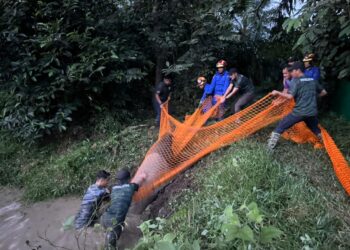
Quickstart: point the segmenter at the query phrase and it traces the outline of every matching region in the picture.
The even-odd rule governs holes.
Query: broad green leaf
[[[74,215],[69,217],[62,223],[62,227],[63,231],[64,231],[68,230],[73,229],[74,225],[72,224],[74,224],[74,220],[75,216]]]
[[[164,242],[165,241],[173,242],[173,241],[176,237],[176,235],[172,233],[170,233],[166,234],[163,238]]]
[[[200,250],[200,248],[201,250],[200,245],[198,240],[195,240],[192,245],[192,250]]]
[[[342,30],[339,34],[338,37],[341,38],[344,36],[346,37],[350,36],[350,24],[343,29]]]
[[[260,241],[263,243],[268,243],[275,239],[279,237],[283,234],[283,232],[277,228],[273,226],[266,226],[261,229],[260,237]]]
[[[237,238],[239,238],[239,234],[240,228],[238,226],[231,224],[224,224],[221,229],[224,235],[225,235],[225,239],[228,241],[231,241]]]
[[[247,225],[243,226],[245,227],[239,229],[237,235],[237,237],[243,240],[244,241],[253,242],[254,240],[254,234],[251,228]]]
[[[156,250],[176,250],[175,245],[172,243],[168,241],[161,240],[161,241],[156,242],[155,247]]]
[[[345,76],[349,76],[350,70],[349,68],[348,68],[341,70],[338,75],[338,78],[341,79],[347,77]]]

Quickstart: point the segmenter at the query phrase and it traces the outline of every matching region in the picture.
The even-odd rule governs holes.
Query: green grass
[[[311,145],[298,145],[289,141],[282,140],[274,154],[270,155],[265,148],[266,140],[272,128],[268,128],[245,140],[235,143],[229,147],[218,151],[200,161],[194,169],[181,178],[193,178],[192,188],[183,190],[182,194],[172,198],[166,206],[174,213],[163,223],[162,230],[155,230],[154,234],[161,238],[168,233],[175,232],[177,242],[193,242],[199,239],[202,249],[235,249],[239,248],[268,249],[350,249],[350,221],[349,198],[338,182],[326,152],[322,150],[314,150]],[[224,234],[220,229],[221,222],[220,217],[227,206],[231,206],[243,222],[246,218],[241,215],[240,207],[255,201],[264,217],[262,225],[247,222],[257,236],[261,227],[273,226],[283,231],[282,237],[269,243],[262,243],[257,237],[251,242],[238,239],[227,241]],[[321,121],[338,143],[348,159],[349,137],[339,136],[345,128],[349,128],[349,123],[329,115]]]
[[[119,132],[117,128],[113,129],[112,121],[107,122],[103,121],[103,129],[98,125],[95,135],[91,139],[77,140],[72,142],[67,138],[46,144],[46,146],[39,146],[35,145],[31,146],[21,144],[4,132],[0,133],[2,139],[0,159],[1,161],[0,171],[1,175],[0,180],[0,185],[8,185],[23,188],[24,192],[24,199],[31,201],[36,201],[63,196],[69,194],[79,194],[83,192],[85,188],[95,181],[95,174],[99,169],[104,169],[115,173],[117,169],[124,168],[135,170],[142,160],[149,147],[153,144],[156,135],[156,131],[150,130],[148,124],[137,126],[131,126]],[[103,131],[107,127],[109,131]],[[97,133],[102,130],[102,133]]]

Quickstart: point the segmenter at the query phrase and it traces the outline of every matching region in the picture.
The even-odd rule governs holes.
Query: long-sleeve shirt
[[[304,75],[307,77],[313,78],[314,80],[319,81],[320,79],[320,71],[319,67],[315,66],[311,66],[313,67],[310,67],[306,69],[305,68]]]
[[[93,221],[94,214],[98,208],[99,205],[103,198],[108,196],[108,190],[95,184],[92,184],[88,189],[84,195],[82,201],[80,208],[75,218],[74,224],[76,229],[79,229],[84,227],[85,226],[89,226],[89,223]]]
[[[211,83],[213,90],[213,94],[219,96],[223,96],[225,93],[228,87],[229,87],[230,81],[229,73],[226,71],[225,71],[222,73],[217,72],[214,76]]]

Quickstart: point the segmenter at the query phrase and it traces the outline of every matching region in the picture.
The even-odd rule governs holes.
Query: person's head
[[[311,53],[307,53],[309,54],[306,54],[303,60],[305,68],[308,68],[312,66],[313,65],[313,61],[315,57],[315,54]]]
[[[295,57],[291,56],[292,57],[289,57],[287,61],[288,61],[288,65],[291,66],[297,61]]]
[[[295,62],[292,66],[291,65],[288,69],[290,73],[292,78],[299,78],[303,76],[304,74],[304,69],[305,71],[304,64],[300,61]]]
[[[116,174],[116,179],[118,184],[125,184],[129,182],[131,176],[129,171],[126,169],[121,169],[123,170],[119,170]]]
[[[200,87],[198,88],[203,89],[205,85],[207,82],[206,78],[202,76],[201,76],[197,78],[197,87]]]
[[[283,80],[284,79],[290,80],[291,79],[291,75],[288,69],[289,68],[288,65],[284,65],[283,68],[282,72],[283,76]]]
[[[101,170],[97,172],[96,177],[96,184],[101,187],[107,187],[109,181],[110,173],[104,170]]]
[[[224,60],[219,60],[216,65],[216,67],[218,71],[220,74],[223,73],[227,65],[227,62]]]
[[[164,84],[169,85],[172,83],[172,78],[171,80],[170,76],[165,75],[163,78],[163,80]]]
[[[238,72],[237,68],[231,68],[229,71],[229,76],[231,80],[236,80],[238,76]]]

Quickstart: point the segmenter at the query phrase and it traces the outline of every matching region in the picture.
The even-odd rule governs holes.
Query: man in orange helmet
[[[216,65],[217,69],[217,71],[212,80],[210,86],[211,86],[207,94],[206,92],[205,95],[213,94],[214,96],[212,103],[214,105],[223,97],[230,83],[230,78],[228,72],[226,71],[227,63],[225,60],[219,60]],[[219,112],[217,118],[217,120],[222,120],[222,119],[224,112],[224,102],[220,105],[219,110]]]

